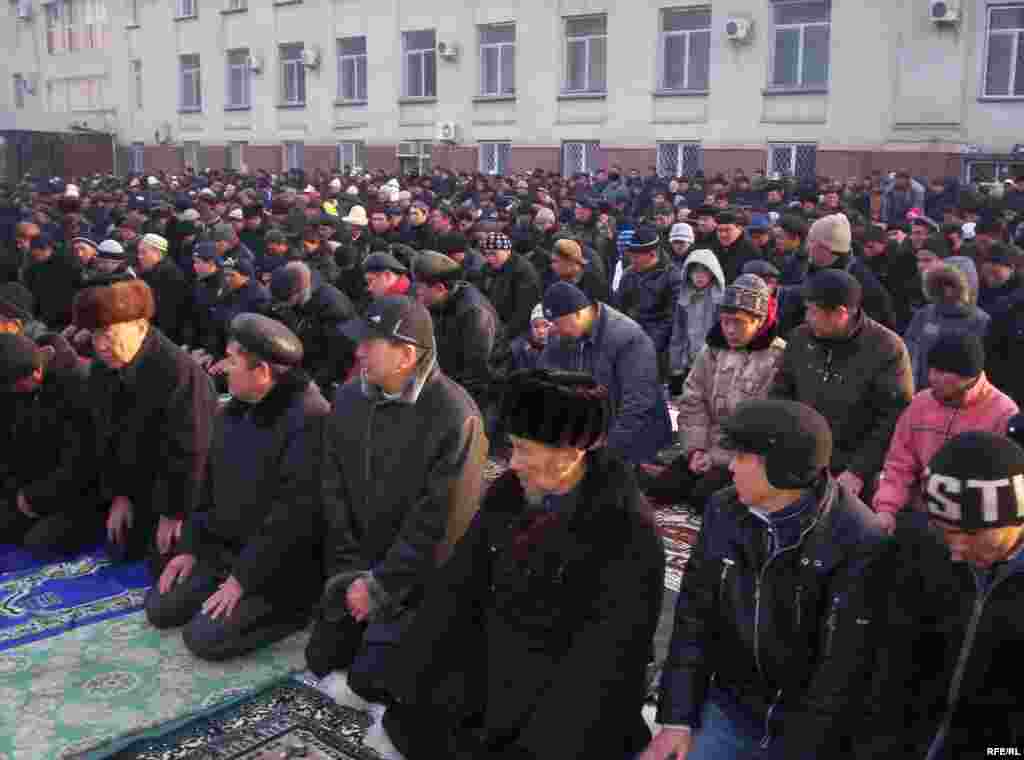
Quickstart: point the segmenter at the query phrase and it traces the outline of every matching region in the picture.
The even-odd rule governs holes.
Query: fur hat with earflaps
[[[155,313],[155,303],[153,294],[149,286],[143,280],[129,280],[106,286],[88,288],[76,295],[73,306],[74,324],[81,329],[101,329],[116,324],[142,319],[151,320]]]
[[[573,372],[537,369],[512,372],[503,383],[500,412],[500,424],[504,433],[552,446],[592,449],[605,444],[613,412],[613,405],[607,389],[597,383],[589,374]]]

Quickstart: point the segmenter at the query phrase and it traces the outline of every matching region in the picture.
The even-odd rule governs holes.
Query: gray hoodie
[[[698,354],[703,347],[708,333],[717,320],[717,309],[723,298],[726,285],[724,273],[718,259],[712,251],[698,248],[688,255],[683,266],[683,281],[675,307],[669,348],[670,370],[673,375],[685,374],[692,366]],[[704,291],[697,291],[690,279],[690,270],[694,264],[701,264],[713,274],[713,281]]]

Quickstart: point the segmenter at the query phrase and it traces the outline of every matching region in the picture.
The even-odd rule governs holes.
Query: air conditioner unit
[[[263,72],[264,64],[262,57],[254,55],[249,55],[247,59],[247,65],[250,72],[258,74]]]
[[[437,125],[437,140],[444,142],[454,142],[457,140],[458,132],[458,128],[456,122],[439,122]]]
[[[32,9],[31,0],[17,0],[17,18],[25,20],[31,19],[32,15]]]
[[[946,24],[957,23],[960,17],[959,10],[953,3],[946,0],[931,0],[930,5],[930,18],[933,23],[940,24]]]
[[[437,54],[443,59],[452,61],[457,59],[459,52],[459,47],[456,43],[447,41],[439,41],[436,46]]]
[[[302,63],[306,68],[315,69],[319,67],[320,63],[320,56],[319,51],[312,49],[303,49],[302,56]]]
[[[727,39],[736,42],[744,42],[749,40],[752,32],[752,23],[749,19],[733,17],[726,20],[725,32]]]

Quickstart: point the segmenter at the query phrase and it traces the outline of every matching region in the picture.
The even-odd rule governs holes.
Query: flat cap
[[[413,269],[416,280],[427,282],[451,282],[459,279],[462,269],[460,265],[446,255],[434,251],[424,250],[416,258],[413,264]]]
[[[230,337],[245,351],[270,363],[291,366],[301,365],[304,352],[301,340],[281,322],[262,315],[247,312],[237,315],[232,321],[230,327]]]
[[[409,269],[403,265],[392,255],[386,252],[380,251],[370,255],[364,260],[363,268],[365,273],[388,271],[398,274],[407,273]]]

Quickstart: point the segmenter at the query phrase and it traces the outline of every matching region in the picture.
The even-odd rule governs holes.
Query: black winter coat
[[[733,244],[727,248],[716,238],[711,250],[719,260],[726,278],[726,285],[731,284],[742,271],[743,267],[747,262],[764,258],[762,252],[745,236],[741,235]]]
[[[880,471],[898,418],[910,402],[913,392],[913,376],[908,350],[900,337],[860,312],[850,336],[839,340],[816,339],[807,324],[796,328],[787,338],[787,347],[769,393],[770,397],[802,402],[817,410],[830,422],[833,435],[832,471],[837,473],[848,468],[870,485],[871,479]]]
[[[383,680],[403,702],[432,705],[457,718],[480,714],[487,741],[496,750],[485,757],[527,757],[543,760],[598,757],[617,760],[638,754],[651,737],[640,715],[645,689],[645,673],[663,594],[664,553],[653,520],[644,507],[631,468],[604,448],[587,454],[587,473],[563,512],[539,532],[523,532],[526,505],[520,480],[509,471],[490,487],[478,515],[446,565],[431,578],[421,610]]]
[[[296,369],[284,376],[266,398],[253,405],[235,399],[217,413],[200,507],[187,519],[178,553],[190,553],[236,577],[246,593],[262,594],[278,604],[295,609],[310,608],[320,593],[323,579],[318,553],[320,535],[317,530],[320,512],[321,426],[331,407],[305,373]]]
[[[486,268],[482,289],[494,308],[504,328],[506,338],[510,340],[521,335],[529,330],[531,312],[541,300],[542,294],[540,280],[535,269],[519,254],[513,253],[502,268],[496,272]]]
[[[1024,403],[1024,375],[1020,368],[1020,358],[1024,353],[1024,289],[1017,291],[1000,305],[991,315],[991,320],[986,337],[986,372],[991,382],[1008,395],[1020,406]]]
[[[55,251],[46,261],[29,263],[22,275],[24,284],[35,298],[35,315],[49,327],[59,329],[71,323],[72,315],[72,305],[79,281],[81,268],[76,259],[70,255]]]
[[[153,323],[174,343],[182,343],[184,339],[185,327],[188,317],[187,311],[191,295],[190,286],[185,276],[170,257],[165,256],[152,270],[140,274],[140,278],[148,284],[153,291],[156,308],[156,313]]]
[[[492,354],[502,351],[504,344],[502,326],[494,308],[485,296],[474,286],[466,282],[457,282],[452,285],[449,296],[443,304],[431,307],[437,351],[437,362],[445,374],[467,390],[481,408],[485,408],[492,377],[491,366]]]
[[[108,500],[118,495],[128,497],[136,508],[169,517],[181,517],[194,511],[198,501],[210,443],[211,424],[216,407],[216,399],[210,379],[194,360],[154,327],[150,327],[139,352],[129,365],[119,370],[111,369],[98,360],[93,362],[88,385],[89,402],[93,411],[96,434],[95,449],[104,498]]]
[[[771,756],[803,760],[839,758],[859,732],[872,730],[862,724],[874,666],[871,634],[882,621],[875,619],[872,596],[866,591],[866,573],[879,556],[884,538],[869,508],[828,477],[815,486],[810,507],[802,514],[799,538],[768,553],[768,526],[739,501],[734,486],[718,492],[708,504],[699,536],[686,570],[676,608],[676,623],[662,677],[658,722],[699,728],[701,709],[708,697],[764,727],[765,737],[772,737]]]

